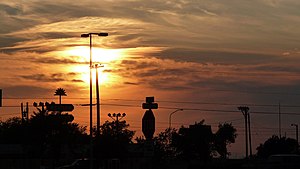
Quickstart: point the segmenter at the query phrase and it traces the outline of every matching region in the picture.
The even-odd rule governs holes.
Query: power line
[[[181,101],[163,100],[157,100],[157,102],[163,103],[182,104],[187,104],[206,105],[211,105],[230,106],[237,106],[242,105],[254,107],[278,107],[278,104],[263,104],[245,103],[231,103],[213,102],[199,102],[185,101]],[[142,102],[145,100],[133,99],[127,99],[113,98],[111,99],[100,99],[103,101],[118,101],[135,102]],[[23,98],[5,97],[7,98],[2,98],[5,99],[19,100],[24,99],[58,99],[56,98],[41,98],[43,97],[34,98],[26,97],[28,98]],[[90,99],[87,97],[77,97],[79,98],[73,97],[75,98],[69,98],[69,97],[65,99],[73,100],[78,99],[78,100],[83,99]],[[281,107],[285,107],[300,108],[300,106],[298,105],[281,105]],[[93,99],[95,99],[94,97]]]
[[[239,111],[235,110],[229,110],[211,109],[204,109],[198,108],[180,107],[167,107],[163,106],[158,108],[162,109],[166,109],[169,110],[180,109],[179,108],[184,110],[185,111],[197,111],[208,112],[225,113],[239,113]],[[128,107],[132,107],[138,108],[142,107],[139,105],[121,104],[120,104],[102,103],[101,105],[111,106]],[[256,111],[252,111],[249,113],[253,114],[257,114],[274,115],[278,115],[278,112],[274,112]],[[291,115],[300,115],[300,113],[285,112],[280,114]],[[89,106],[89,104],[74,104],[74,106]],[[2,106],[5,107],[18,107],[20,106],[16,106],[12,105],[14,106]],[[34,106],[29,106],[32,107]],[[93,105],[95,105],[94,103]]]

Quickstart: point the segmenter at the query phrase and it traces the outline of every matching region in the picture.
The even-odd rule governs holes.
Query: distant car
[[[57,169],[90,169],[90,160],[88,159],[78,159],[76,160],[71,164],[58,167]],[[98,167],[96,166],[92,167],[96,169]]]
[[[269,169],[300,169],[300,155],[292,154],[279,154],[275,155],[271,155],[268,159],[266,168]]]

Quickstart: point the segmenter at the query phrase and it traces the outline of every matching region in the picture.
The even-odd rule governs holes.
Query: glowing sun
[[[123,51],[122,49],[105,49],[93,47],[92,50],[92,59],[93,63],[99,63],[103,64],[113,62],[111,61],[115,61],[121,58]],[[79,56],[80,60],[77,61],[88,62],[90,61],[90,48],[85,46],[77,46],[79,47],[74,47],[67,50],[68,55],[73,56]]]
[[[92,61],[93,65],[98,64],[104,65],[104,67],[100,67],[97,69],[98,73],[99,83],[102,84],[106,84],[110,82],[112,78],[110,76],[111,73],[102,71],[110,67],[114,67],[114,63],[113,62],[120,60],[123,55],[124,50],[120,49],[105,49],[93,47],[92,50]],[[75,59],[78,64],[70,67],[69,70],[78,74],[80,74],[80,79],[86,83],[89,83],[90,79],[89,67],[90,57],[90,48],[85,46],[79,46],[77,47],[73,47],[66,49],[64,53],[65,55],[73,57],[73,59]],[[94,67],[92,70],[93,83],[95,82],[96,76],[96,71]]]

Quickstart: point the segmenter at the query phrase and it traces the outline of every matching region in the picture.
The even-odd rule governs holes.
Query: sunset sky
[[[249,106],[252,124],[253,150],[273,134],[278,134],[278,119],[279,103],[281,104],[282,122],[282,134],[295,139],[295,131],[290,123],[300,123],[300,19],[300,0],[179,0],[175,1],[147,0],[87,0],[83,1],[75,0],[1,0],[0,5],[0,87],[3,91],[3,106],[0,110],[1,120],[20,115],[20,102],[26,103],[59,101],[54,95],[55,90],[60,87],[65,89],[68,96],[63,97],[63,103],[75,104],[74,116],[76,121],[83,125],[89,125],[89,108],[79,105],[89,103],[89,39],[80,37],[81,33],[98,32],[109,32],[109,37],[93,36],[93,61],[105,65],[100,70],[101,92],[101,121],[110,120],[106,113],[122,112],[128,114],[125,118],[137,135],[141,135],[141,119],[145,110],[140,107],[146,96],[154,96],[160,108],[155,110],[157,133],[168,127],[169,114],[179,108],[185,109],[172,115],[172,126],[177,128],[182,125],[187,126],[203,119],[215,132],[219,123],[230,122],[238,129],[237,143],[231,145],[232,156],[244,156],[244,121],[242,113],[237,110],[238,106]],[[30,113],[36,110],[30,106]]]

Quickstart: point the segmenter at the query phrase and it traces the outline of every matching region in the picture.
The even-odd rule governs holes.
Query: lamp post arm
[[[169,129],[171,129],[171,116],[175,113],[179,111],[183,111],[183,109],[176,109],[176,110],[170,113],[169,118]]]

